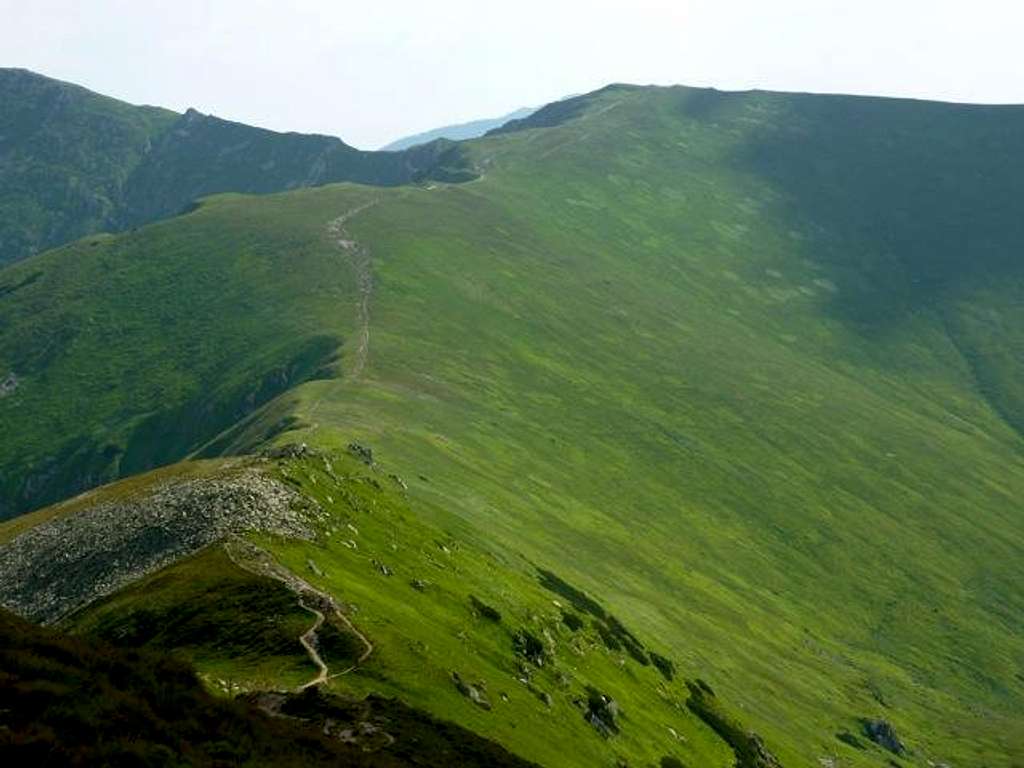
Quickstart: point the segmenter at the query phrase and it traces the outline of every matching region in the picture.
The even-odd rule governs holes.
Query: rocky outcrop
[[[609,738],[620,732],[618,721],[620,714],[620,709],[618,703],[610,697],[593,688],[588,688],[587,695],[587,705],[584,714],[585,720],[597,730],[604,738]]]
[[[778,759],[767,747],[763,739],[756,733],[747,729],[729,714],[718,699],[713,689],[702,679],[687,680],[686,685],[690,695],[686,703],[687,708],[721,737],[735,752],[735,768],[782,768]]]
[[[0,398],[13,394],[18,387],[19,383],[17,376],[14,372],[10,372],[9,375],[0,382]]]
[[[873,742],[893,753],[898,755],[903,754],[906,750],[905,746],[896,734],[895,730],[891,724],[885,720],[880,719],[876,720],[865,720],[863,724],[865,735]]]
[[[492,706],[484,691],[484,686],[482,683],[472,684],[467,682],[461,677],[457,671],[452,671],[452,680],[457,690],[464,696],[477,706],[486,711],[490,711]]]
[[[374,466],[374,459],[372,449],[357,442],[351,442],[348,447],[349,452],[368,466]]]
[[[251,531],[263,531],[296,538],[312,538],[312,516],[318,511],[295,491],[250,467],[219,476],[172,481],[131,498],[99,503],[78,512],[41,523],[0,546],[0,605],[36,622],[50,623],[158,569],[230,535]]]

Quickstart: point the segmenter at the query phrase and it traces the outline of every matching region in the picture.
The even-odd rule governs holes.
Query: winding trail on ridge
[[[327,223],[327,231],[334,243],[347,257],[354,274],[358,293],[357,313],[356,348],[352,364],[343,379],[344,382],[358,380],[365,367],[368,355],[370,335],[370,301],[373,288],[372,262],[369,248],[355,240],[346,228],[346,224],[353,218],[364,211],[382,202],[384,198],[378,197],[354,207]],[[326,395],[322,392],[310,405],[307,415],[313,432],[319,429],[319,423],[313,419]]]
[[[373,287],[371,256],[369,248],[355,240],[345,228],[346,223],[363,211],[381,202],[381,197],[354,207],[330,222],[327,227],[329,233],[348,258],[355,276],[358,294],[357,329],[357,344],[353,363],[348,373],[349,379],[358,379],[365,367],[369,348],[370,330],[370,316],[369,305]]]
[[[311,659],[318,669],[318,676],[299,687],[299,691],[324,683],[328,679],[329,669],[318,651],[316,645],[317,633],[325,621],[325,615],[320,611],[305,604],[300,595],[298,604],[315,615],[314,624],[298,638],[300,643],[304,647]]]
[[[279,563],[265,550],[242,538],[233,537],[224,543],[225,551],[234,564],[252,574],[277,580],[297,595],[299,605],[314,615],[314,623],[298,639],[319,672],[315,677],[297,688],[300,692],[356,670],[374,651],[373,643],[348,619],[332,596],[316,588]],[[327,619],[325,611],[343,624],[347,630],[363,643],[365,649],[352,665],[338,672],[332,673],[317,649],[317,633]]]

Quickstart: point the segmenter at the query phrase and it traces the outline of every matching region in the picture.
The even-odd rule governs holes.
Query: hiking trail
[[[299,691],[322,684],[330,680],[352,672],[368,659],[374,650],[373,644],[349,619],[332,596],[316,588],[279,563],[265,550],[240,537],[232,537],[224,546],[229,558],[239,567],[255,575],[276,579],[297,595],[299,605],[314,615],[314,623],[298,639],[318,671],[317,676],[298,687]],[[317,649],[317,633],[326,621],[329,615],[343,624],[347,630],[363,643],[365,649],[353,664],[341,671],[332,673]]]

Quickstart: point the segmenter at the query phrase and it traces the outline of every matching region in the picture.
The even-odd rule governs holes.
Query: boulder
[[[457,671],[452,671],[452,681],[459,692],[477,706],[486,711],[490,711],[492,706],[483,690],[483,686],[471,684],[463,680]]]
[[[372,451],[369,447],[364,446],[357,442],[351,442],[348,447],[349,452],[359,459],[365,464],[371,466],[374,464],[374,460]]]
[[[906,747],[898,737],[892,725],[885,720],[881,719],[867,720],[863,721],[864,733],[869,739],[880,746],[895,754],[900,755],[906,752]]]
[[[588,688],[587,695],[587,707],[583,717],[603,736],[609,738],[619,732],[618,720],[620,713],[619,705],[614,699],[592,688]]]

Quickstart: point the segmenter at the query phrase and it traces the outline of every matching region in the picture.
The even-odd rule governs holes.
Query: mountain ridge
[[[17,106],[0,119],[0,242],[0,264],[101,231],[120,231],[178,213],[199,197],[220,192],[261,193],[346,180],[391,186],[431,178],[473,178],[453,145],[436,142],[401,153],[373,153],[355,149],[334,136],[273,132],[189,110],[181,115],[155,107],[138,107],[24,70],[0,69],[0,100]],[[99,155],[107,161],[102,167],[95,162]]]
[[[342,691],[393,690],[544,764],[656,763],[663,758],[725,768],[742,754],[786,766],[980,764],[1010,768],[1023,752],[1020,571],[1024,462],[1010,416],[1020,412],[1020,218],[1021,110],[677,88],[611,88],[539,118],[548,122],[460,144],[479,177],[470,183],[375,187],[341,184],[260,196],[207,197],[192,213],[113,237],[89,238],[0,270],[0,375],[13,370],[16,388],[0,400],[0,418],[14,427],[0,454],[7,513],[45,504],[106,480],[149,482],[143,471],[195,453],[283,452],[273,472],[328,513],[314,541],[252,535],[280,564],[346,605],[376,649],[363,670],[326,683]],[[181,571],[162,572],[85,609],[79,628],[159,642],[146,629],[159,596],[158,628],[192,589]],[[202,662],[243,683],[253,672],[214,653]],[[898,733],[901,756],[874,740],[878,734]]]

